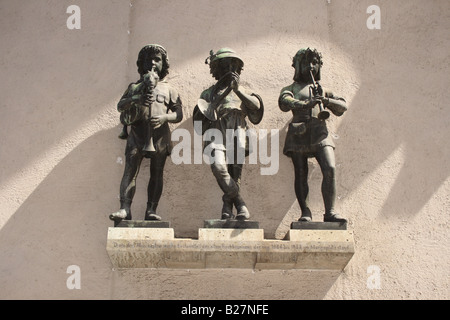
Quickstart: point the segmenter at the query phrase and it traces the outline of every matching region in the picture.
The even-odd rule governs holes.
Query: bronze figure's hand
[[[320,97],[311,97],[308,101],[306,105],[307,110],[308,109],[311,109],[315,107],[315,106],[321,102],[321,101]]]
[[[151,126],[155,129],[158,128],[164,124],[167,120],[167,116],[163,114],[164,115],[160,115],[151,117],[150,122]]]
[[[240,77],[238,73],[234,72],[232,72],[231,75],[231,81],[230,86],[233,91],[237,91],[239,89],[239,85]]]
[[[141,95],[141,102],[143,106],[149,107],[155,100],[155,98],[152,92],[144,94]]]

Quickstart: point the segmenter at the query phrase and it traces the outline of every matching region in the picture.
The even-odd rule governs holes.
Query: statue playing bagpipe
[[[161,220],[160,216],[155,213],[163,190],[163,175],[166,158],[172,152],[169,123],[176,123],[181,121],[183,116],[181,100],[176,90],[165,80],[169,67],[167,52],[162,46],[154,44],[143,47],[139,53],[137,63],[140,79],[135,83],[130,84],[116,107],[121,114],[120,118],[124,128],[119,137],[127,139],[125,151],[125,166],[120,188],[120,210],[110,215],[110,219],[117,222],[123,219],[132,220],[131,205],[135,193],[137,176],[143,158],[150,158],[150,177],[147,190],[148,196],[147,208],[144,216],[144,220]],[[129,127],[130,133],[126,132]]]

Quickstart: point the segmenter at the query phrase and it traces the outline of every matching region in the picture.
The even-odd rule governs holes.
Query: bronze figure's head
[[[320,81],[321,67],[323,65],[322,56],[316,49],[302,48],[296,54],[293,59],[292,66],[295,68],[294,81],[299,82],[304,82],[308,83],[311,82],[310,72],[311,70],[316,81]]]
[[[229,48],[223,48],[214,53],[212,49],[208,58],[206,58],[205,63],[210,65],[210,72],[217,81],[227,74],[231,72],[235,72],[240,74],[243,68],[244,64],[241,58],[237,55],[235,51]]]
[[[140,51],[138,55],[138,59],[136,63],[138,68],[138,72],[141,76],[141,77],[153,68],[156,70],[161,80],[169,73],[169,62],[167,52],[162,46],[155,44],[151,44],[143,47]]]

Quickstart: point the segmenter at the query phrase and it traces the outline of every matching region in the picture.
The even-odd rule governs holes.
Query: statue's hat
[[[242,59],[237,55],[235,51],[229,48],[225,47],[220,49],[215,53],[211,49],[209,57],[206,58],[205,63],[208,64],[208,59],[210,64],[224,58],[234,58],[238,60],[239,60],[243,68],[244,63]]]

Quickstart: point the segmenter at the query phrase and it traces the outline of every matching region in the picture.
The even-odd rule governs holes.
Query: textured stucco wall
[[[449,299],[449,239],[450,174],[449,119],[446,109],[449,62],[449,26],[450,6],[448,1],[387,1],[239,0],[101,1],[0,1],[1,105],[0,134],[2,138],[0,155],[0,298],[108,299],[113,298],[188,299],[337,299]],[[346,98],[350,109],[343,117],[330,119],[329,127],[336,139],[338,193],[337,210],[350,219],[350,228],[355,232],[356,254],[343,272],[225,270],[113,270],[105,249],[109,214],[118,208],[118,190],[123,168],[124,141],[117,139],[120,129],[116,104],[129,82],[137,80],[135,63],[139,49],[147,43],[159,43],[168,49],[171,67],[168,78],[183,98],[185,119],[172,127],[192,130],[191,114],[201,91],[213,82],[204,61],[210,50],[227,46],[236,50],[245,62],[241,83],[262,96],[267,112],[258,129],[280,129],[279,173],[268,176],[259,175],[262,165],[246,165],[242,189],[253,217],[265,231],[266,237],[281,239],[300,213],[293,189],[293,166],[281,153],[290,115],[279,110],[277,100],[280,89],[292,82],[291,58],[300,47],[316,47],[325,56],[321,82]],[[204,219],[217,218],[220,212],[220,191],[207,165],[175,165],[169,160],[166,166],[164,193],[158,209],[165,219],[170,220],[177,237],[195,237]],[[135,219],[143,218],[150,163],[143,162],[133,209]],[[311,205],[314,220],[321,220],[320,168],[311,160]],[[67,7],[73,3],[81,7],[81,30],[67,30]],[[366,8],[373,3],[381,7],[381,30],[368,30]],[[81,272],[81,290],[69,290],[66,285],[68,265],[79,265]],[[381,289],[369,289],[367,268],[372,265],[380,267]]]

